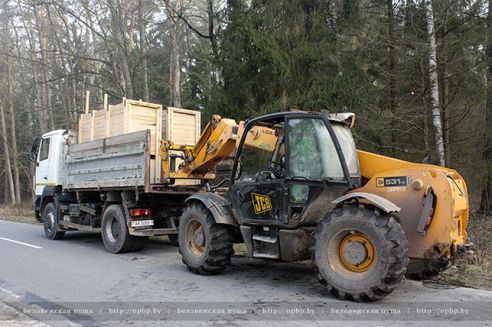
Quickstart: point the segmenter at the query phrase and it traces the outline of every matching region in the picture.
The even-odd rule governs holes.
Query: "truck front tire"
[[[217,224],[210,211],[201,205],[195,203],[185,209],[181,217],[179,225],[179,250],[182,256],[182,260],[191,272],[198,274],[208,275],[220,273],[225,269],[226,265],[230,263],[230,259],[233,252],[233,236],[229,226],[221,224]]]
[[[383,213],[373,206],[352,204],[337,208],[321,221],[315,234],[314,258],[319,280],[333,294],[341,299],[358,300],[377,300],[391,293],[400,282],[405,274],[408,263],[408,244],[401,226],[390,214]]]
[[[103,243],[108,251],[115,254],[118,253],[131,252],[140,250],[145,246],[146,238],[131,236],[128,232],[123,206],[118,204],[112,204],[104,212],[101,226]]]
[[[53,240],[58,240],[63,238],[66,232],[58,230],[57,215],[57,211],[54,202],[50,202],[44,207],[43,214],[43,221],[45,234],[48,239]]]

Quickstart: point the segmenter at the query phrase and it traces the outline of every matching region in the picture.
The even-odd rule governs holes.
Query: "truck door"
[[[42,195],[43,190],[45,186],[50,185],[49,179],[50,166],[50,162],[49,158],[50,158],[51,141],[51,137],[46,137],[41,140],[41,142],[36,163],[35,186],[35,195]]]

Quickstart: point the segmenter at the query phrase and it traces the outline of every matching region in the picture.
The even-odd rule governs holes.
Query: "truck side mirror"
[[[40,140],[39,136],[38,138],[36,138],[32,141],[30,149],[29,159],[34,162],[36,161],[39,148],[41,138]]]

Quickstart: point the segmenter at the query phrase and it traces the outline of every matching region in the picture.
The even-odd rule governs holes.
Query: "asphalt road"
[[[0,300],[22,314],[16,318],[19,323],[31,324],[26,317],[55,326],[76,325],[90,326],[119,325],[122,320],[130,325],[161,325],[182,326],[195,325],[228,326],[260,325],[267,321],[270,326],[299,325],[358,325],[419,326],[425,321],[442,326],[459,325],[472,320],[474,325],[492,325],[492,292],[463,288],[457,288],[404,280],[394,293],[382,300],[374,303],[357,303],[337,300],[324,290],[315,277],[309,262],[290,264],[274,263],[238,257],[233,258],[231,267],[222,274],[214,276],[201,276],[190,273],[182,263],[177,247],[164,243],[150,242],[142,252],[116,255],[106,252],[99,234],[68,233],[63,241],[45,240],[42,226],[0,221]],[[12,315],[4,306],[0,306],[0,326],[12,321]]]

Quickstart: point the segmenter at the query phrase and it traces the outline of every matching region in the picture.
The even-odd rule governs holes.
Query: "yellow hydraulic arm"
[[[215,114],[205,128],[195,146],[183,145],[177,145],[170,141],[163,141],[160,152],[162,163],[163,177],[166,179],[211,179],[215,178],[215,168],[218,162],[231,157],[238,146],[244,130],[244,122],[237,123],[232,119],[225,119]],[[245,141],[244,146],[270,152],[274,150],[277,139],[276,131],[268,127],[256,126],[249,131]],[[181,163],[177,166],[176,159],[180,159]]]

